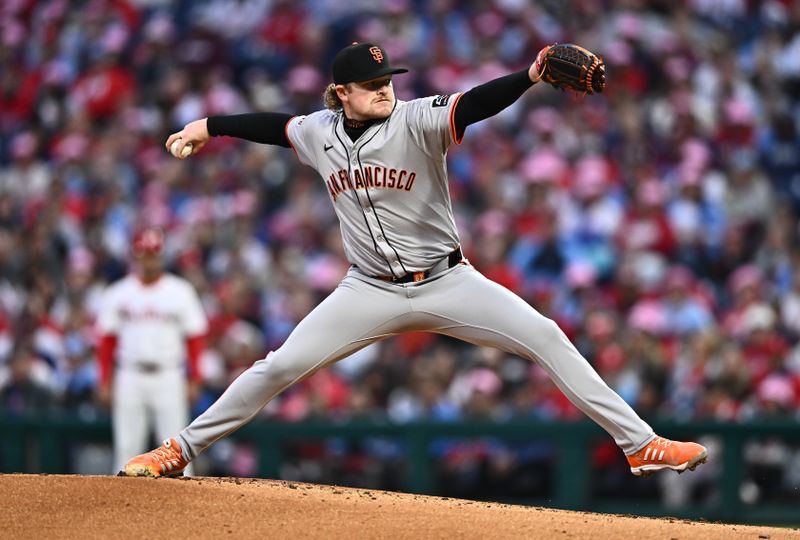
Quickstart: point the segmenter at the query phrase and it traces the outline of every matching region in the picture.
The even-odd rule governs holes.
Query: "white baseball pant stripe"
[[[635,453],[656,437],[653,431],[598,375],[557,326],[512,292],[489,280],[469,265],[458,265],[424,281],[401,285],[389,283],[363,275],[356,269],[351,269],[337,288],[305,318],[300,322],[281,347],[255,363],[237,378],[214,404],[182,431],[178,437],[186,457],[193,459],[217,440],[231,433],[249,421],[273,398],[289,386],[327,365],[337,361],[378,340],[407,331],[430,331],[458,338],[478,345],[495,347],[540,364],[570,401],[607,431],[627,455]]]

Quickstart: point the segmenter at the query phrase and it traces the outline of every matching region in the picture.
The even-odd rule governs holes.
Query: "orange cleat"
[[[176,439],[171,438],[164,441],[161,447],[135,457],[128,461],[118,476],[149,477],[159,477],[163,476],[172,477],[182,476],[184,470],[190,462],[183,457],[181,448]]]
[[[661,437],[657,437],[635,454],[627,457],[632,473],[637,476],[647,476],[655,472],[665,469],[676,470],[679,474],[686,470],[693,470],[700,464],[704,463],[707,458],[707,451],[705,447],[693,442],[684,442],[674,441]]]

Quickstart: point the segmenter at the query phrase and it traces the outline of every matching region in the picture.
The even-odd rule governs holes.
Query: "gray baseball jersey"
[[[345,133],[341,114],[326,110],[294,118],[287,124],[287,135],[300,160],[318,171],[324,181],[340,222],[345,253],[349,261],[369,274],[402,276],[408,272],[425,271],[459,246],[459,241],[453,215],[447,180],[446,151],[455,138],[452,120],[454,107],[460,95],[423,98],[407,102],[399,101],[388,120],[373,125],[354,143]]]
[[[512,292],[484,277],[469,264],[453,264],[448,256],[459,244],[448,191],[446,160],[447,148],[457,140],[453,117],[460,94],[399,102],[388,119],[370,126],[354,143],[344,131],[342,113],[323,111],[291,119],[286,126],[287,136],[301,161],[319,170],[340,221],[346,256],[354,264],[337,288],[297,325],[284,344],[242,374],[213,405],[177,436],[185,457],[191,460],[215,441],[245,424],[286,387],[374,342],[408,331],[431,331],[483,346],[491,346],[540,364],[570,401],[610,433],[626,454],[633,454],[656,437],[652,429],[601,379],[553,321],[546,318]],[[374,276],[400,275],[428,270],[427,278],[409,283],[388,282]]]

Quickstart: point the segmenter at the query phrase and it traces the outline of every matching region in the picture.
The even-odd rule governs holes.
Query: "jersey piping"
[[[294,152],[297,158],[300,159],[299,155],[296,149],[289,136],[289,131],[288,133],[289,125],[291,122],[297,116],[292,116],[286,123],[284,127],[284,132],[287,140],[290,146]]]
[[[382,234],[385,241],[395,254],[396,258],[404,272],[407,274],[408,272],[399,255],[395,247],[393,246],[385,232],[376,208],[375,207],[372,201],[367,184],[365,183],[364,191],[377,221]],[[360,146],[356,152],[356,156],[359,166],[362,171],[364,170],[360,155],[361,150],[370,142],[374,139],[380,131],[382,129],[388,124],[391,118],[391,114],[386,120],[372,136]],[[397,277],[390,264],[388,258],[384,257],[389,265],[389,269],[393,276]],[[348,174],[351,174],[349,163],[348,165]],[[394,113],[394,108],[396,108],[397,103],[396,100],[392,113]]]
[[[385,260],[393,276],[397,277],[392,270],[391,265],[389,260],[378,247],[377,242],[370,226],[358,193],[358,189],[353,188],[353,195],[358,205],[365,223],[365,227],[369,233],[373,243],[374,250],[381,258]],[[342,119],[342,115],[340,114],[336,121],[333,131],[338,141],[342,147],[347,158],[348,176],[348,182],[352,181],[352,172],[350,158],[350,153],[345,143],[341,138],[338,131],[339,124]],[[375,211],[373,205],[373,212]]]
[[[455,112],[457,108],[459,102],[464,93],[459,93],[450,111],[449,120],[451,132],[452,139],[457,145],[461,144],[466,131],[466,127],[465,126],[464,131],[460,136],[458,135],[455,123]]]

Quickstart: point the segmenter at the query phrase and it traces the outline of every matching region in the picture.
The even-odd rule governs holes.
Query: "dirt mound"
[[[267,480],[210,478],[160,479],[48,475],[15,475],[0,475],[0,536],[11,538],[187,538],[194,540],[225,537],[238,538],[461,538],[489,539],[494,538],[610,538],[643,540],[647,538],[762,539],[800,538],[800,531],[765,527],[700,523],[674,519],[652,519],[573,512],[357,489]]]

